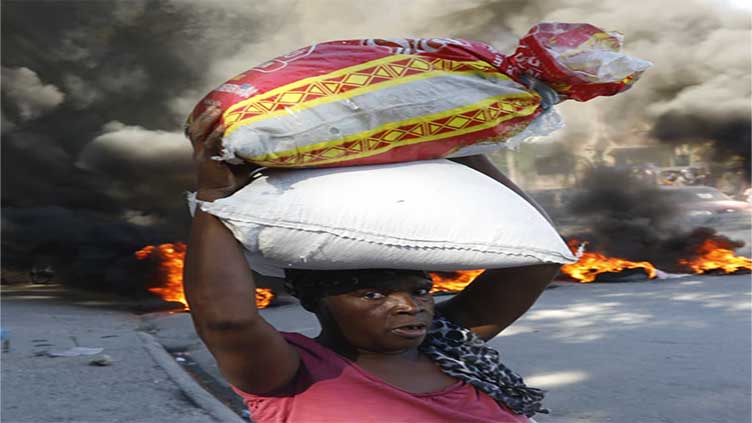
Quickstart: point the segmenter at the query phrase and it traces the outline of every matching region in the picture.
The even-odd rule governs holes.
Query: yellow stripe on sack
[[[488,98],[480,102],[430,115],[423,116],[398,122],[392,122],[373,129],[339,139],[327,141],[291,150],[246,158],[259,165],[279,166],[285,164],[283,159],[329,148],[335,149],[345,143],[361,139],[367,144],[385,141],[391,142],[389,145],[374,149],[364,148],[362,152],[352,154],[342,153],[337,157],[323,158],[319,155],[310,159],[292,163],[288,166],[304,166],[308,163],[319,165],[329,164],[381,154],[394,148],[462,135],[487,129],[514,118],[532,115],[539,108],[540,98],[536,93],[526,93],[522,94],[510,94]],[[399,142],[400,135],[386,131],[380,140],[368,140],[369,137],[380,132],[423,123],[420,129],[426,135]],[[469,121],[484,121],[482,124],[465,127]],[[479,113],[472,117],[460,116],[475,110]],[[435,133],[439,130],[448,127],[457,129],[447,132]],[[455,116],[443,124],[436,123],[437,120]],[[523,104],[519,106],[512,105],[514,99]],[[493,113],[491,109],[497,109]]]
[[[373,76],[385,77],[378,72],[388,69],[388,65],[397,66],[393,64],[395,55],[388,60],[381,59],[322,76],[307,78],[246,100],[228,108],[223,114],[223,120],[228,127],[223,135],[227,136],[240,126],[323,104],[341,100],[377,90],[418,80],[444,75],[467,75],[482,74],[486,77],[501,80],[512,79],[499,72],[489,64],[483,61],[467,62],[450,61],[445,59],[415,58],[427,66],[426,71],[408,76],[397,75],[395,71],[387,71],[393,79],[379,82],[371,85],[365,83]],[[361,87],[351,89],[343,93],[333,94],[343,85],[358,85],[365,84]],[[442,69],[430,70],[436,68],[469,67],[476,67],[476,70],[456,71]],[[373,75],[358,74],[354,72],[370,68],[376,68]],[[311,92],[322,95],[314,100],[305,101],[304,98]],[[243,119],[241,114],[253,108],[256,115]],[[292,104],[284,109],[276,110],[280,102]],[[308,90],[304,92],[295,92],[294,90],[308,86]],[[397,56],[404,60],[415,56]],[[329,80],[343,76],[340,82]],[[264,101],[276,97],[274,101]],[[383,64],[387,67],[377,68]],[[398,65],[404,69],[408,66]]]
[[[293,113],[320,105],[343,100],[371,92],[417,81],[427,79],[448,75],[459,75],[463,76],[476,75],[480,72],[474,71],[455,72],[447,71],[432,71],[424,73],[417,74],[382,82],[372,85],[350,90],[341,94],[324,96],[313,100],[298,104],[295,106],[272,112],[268,112],[238,121],[230,125],[225,131],[224,136],[227,136],[240,127],[263,120],[269,119],[283,115]],[[500,80],[506,80],[511,78],[496,72],[484,73],[487,77]]]
[[[457,116],[475,110],[487,110],[490,106],[503,100],[511,100],[515,99],[535,101],[535,104],[525,107],[523,113],[510,114],[511,117],[526,116],[532,113],[539,103],[540,96],[534,92],[524,92],[490,97],[472,104],[444,111],[429,115],[425,115],[401,121],[394,122],[390,122],[381,126],[335,140],[330,140],[293,149],[256,157],[270,157],[277,156],[282,157],[294,154],[308,152],[324,148],[330,145],[345,143],[360,138],[364,138],[384,130],[397,128],[403,126],[412,125],[423,122],[430,122],[453,116]],[[526,110],[530,107],[534,108],[528,114]]]
[[[333,72],[322,75],[314,76],[292,82],[292,83],[282,86],[276,88],[241,101],[229,107],[225,112],[232,112],[262,98],[270,97],[292,89],[325,79],[328,79],[343,75],[347,73],[351,73],[371,67],[391,62],[403,60],[412,57],[409,55],[391,55],[383,58],[345,68],[340,69]]]
[[[272,97],[287,91],[291,91],[295,89],[312,83],[335,78],[360,71],[372,67],[389,64],[412,58],[439,64],[443,68],[448,68],[462,66],[472,66],[480,69],[487,69],[491,70],[495,69],[492,65],[484,61],[467,61],[463,62],[409,55],[391,55],[382,58],[341,69],[326,74],[305,78],[260,94],[239,102],[229,107],[226,112],[233,112],[240,108],[264,98]],[[377,76],[388,76],[383,74]]]

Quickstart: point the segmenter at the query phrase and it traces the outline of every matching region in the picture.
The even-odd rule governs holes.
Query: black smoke
[[[684,272],[688,270],[679,264],[680,259],[694,259],[704,241],[711,240],[723,248],[734,249],[744,246],[744,242],[730,239],[710,227],[689,227],[677,221],[679,206],[658,187],[636,177],[630,170],[607,167],[595,167],[586,174],[577,192],[567,204],[567,212],[582,222],[587,222],[587,229],[566,234],[568,238],[589,242],[586,250],[599,252],[608,256],[624,258],[633,261],[647,261],[666,271]]]
[[[703,115],[668,113],[659,117],[656,121],[652,131],[656,139],[669,144],[680,144],[685,143],[694,144],[711,143],[712,147],[705,158],[708,162],[717,163],[722,168],[743,171],[748,181],[750,178],[752,150],[752,124],[750,117],[744,118],[717,118],[713,119]]]
[[[590,170],[583,179],[581,188],[568,205],[568,212],[589,223],[587,233],[574,234],[575,238],[590,242],[594,250],[613,256],[622,257],[632,260],[648,260],[647,256],[657,256],[655,249],[674,230],[672,217],[676,215],[675,205],[669,202],[656,186],[642,182],[632,176],[628,170],[622,170],[606,167],[597,167]]]
[[[189,143],[179,137],[186,110],[174,107],[175,100],[196,89],[195,102],[207,87],[206,75],[216,55],[231,54],[239,43],[257,38],[253,17],[233,15],[230,10],[213,10],[176,2],[155,0],[151,1],[96,2],[3,1],[2,8],[2,238],[3,268],[23,270],[42,262],[54,266],[57,276],[69,284],[115,290],[146,284],[133,269],[133,252],[148,244],[185,240],[189,219],[183,193],[193,185]]]
[[[83,288],[128,294],[139,293],[154,282],[145,276],[152,270],[144,267],[134,259],[133,253],[143,245],[161,243],[178,232],[167,225],[148,226],[133,224],[110,214],[88,209],[48,206],[44,207],[4,207],[2,216],[3,236],[3,267],[28,270],[37,267],[51,266],[57,280]]]

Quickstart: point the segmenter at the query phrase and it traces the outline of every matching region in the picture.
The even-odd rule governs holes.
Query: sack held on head
[[[544,135],[555,128],[530,124],[556,101],[569,98],[582,101],[601,95],[611,95],[629,89],[650,63],[621,54],[621,36],[587,24],[542,23],[533,27],[521,41],[514,54],[505,56],[489,45],[478,41],[443,38],[421,39],[364,39],[327,42],[306,47],[264,63],[228,80],[201,100],[188,118],[189,123],[212,105],[223,110],[219,123],[225,126],[222,158],[230,162],[248,161],[262,166],[295,168],[364,165],[464,156],[489,152],[504,146],[511,147],[528,137]],[[542,103],[540,81],[554,89],[557,95]]]
[[[284,277],[284,269],[332,270],[337,269],[403,269],[441,271],[468,269],[513,267],[547,263],[570,263],[577,260],[553,227],[535,208],[517,194],[495,180],[466,166],[447,160],[434,160],[396,164],[309,170],[270,170],[230,197],[200,204],[201,209],[220,218],[246,250],[246,257],[252,269],[266,276]]]

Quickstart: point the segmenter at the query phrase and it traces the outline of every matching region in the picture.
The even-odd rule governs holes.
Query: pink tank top
[[[319,423],[350,422],[399,423],[459,422],[496,423],[502,422],[529,423],[525,416],[516,415],[470,384],[460,381],[440,391],[427,393],[410,393],[387,383],[313,340],[300,334],[282,333],[286,340],[298,350],[302,364],[295,378],[285,387],[273,393],[262,395],[247,394],[234,387],[235,392],[242,397],[255,423]]]

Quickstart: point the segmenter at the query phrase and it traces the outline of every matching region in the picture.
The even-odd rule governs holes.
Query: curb
[[[136,332],[141,340],[144,347],[161,368],[165,370],[168,375],[189,398],[197,405],[208,413],[215,419],[220,422],[233,423],[248,423],[201,387],[173,358],[152,335],[144,332]]]

